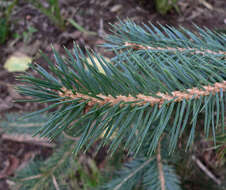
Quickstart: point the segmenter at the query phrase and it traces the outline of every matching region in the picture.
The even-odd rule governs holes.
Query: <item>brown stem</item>
[[[216,52],[208,49],[202,50],[197,49],[193,48],[181,48],[177,47],[179,48],[165,47],[166,48],[160,47],[156,47],[146,46],[134,43],[126,42],[125,42],[124,46],[134,48],[132,49],[139,50],[143,49],[146,50],[151,50],[166,51],[166,50],[169,51],[175,52],[179,51],[182,52],[189,51],[193,54],[203,54],[201,55],[207,54],[211,54],[216,55],[221,54],[226,55],[226,52],[224,51],[220,51]]]
[[[162,137],[161,139],[160,137],[159,142],[157,149],[157,162],[159,173],[159,178],[161,186],[161,190],[165,190],[165,180],[164,175],[162,162],[161,157],[161,141]]]
[[[62,97],[68,97],[72,99],[78,99],[80,98],[84,100],[89,100],[88,105],[88,106],[92,106],[96,104],[98,104],[101,106],[106,105],[104,104],[110,103],[111,105],[115,105],[121,102],[136,102],[132,104],[135,105],[144,105],[148,103],[151,105],[149,106],[153,106],[158,103],[160,107],[165,101],[169,101],[172,100],[175,102],[180,102],[184,100],[184,99],[189,100],[193,98],[196,99],[200,98],[202,96],[207,96],[211,94],[213,95],[220,92],[222,90],[224,93],[226,90],[226,81],[222,81],[224,82],[218,82],[213,85],[203,86],[204,91],[200,89],[195,87],[196,88],[187,89],[187,92],[175,91],[173,91],[171,95],[164,93],[159,92],[155,95],[160,96],[158,97],[148,96],[141,94],[136,95],[136,97],[131,96],[131,95],[127,96],[119,95],[115,97],[113,97],[110,95],[106,96],[101,94],[97,95],[98,98],[97,98],[79,93],[73,94],[74,93],[70,90],[65,89],[67,88],[62,88],[63,93],[59,91],[59,95]]]

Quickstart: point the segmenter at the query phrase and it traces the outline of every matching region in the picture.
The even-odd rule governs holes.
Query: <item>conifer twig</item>
[[[38,175],[26,177],[26,178],[21,179],[21,181],[26,181],[35,179],[40,178],[44,175],[41,174],[38,174]]]
[[[159,140],[159,143],[157,149],[157,162],[159,173],[159,178],[161,185],[161,190],[165,190],[165,180],[164,175],[162,162],[161,155],[161,144],[162,136]]]
[[[115,98],[110,95],[109,94],[108,96],[100,94],[96,96],[100,98],[97,98],[93,97],[79,93],[73,94],[74,93],[70,90],[65,89],[67,88],[62,88],[63,93],[61,92],[58,94],[62,97],[69,97],[73,99],[80,98],[84,100],[89,100],[88,105],[88,106],[92,106],[96,104],[103,105],[109,103],[112,105],[118,104],[120,102],[138,102],[132,104],[143,105],[144,105],[148,103],[152,106],[156,104],[162,105],[165,101],[168,101],[172,100],[175,102],[180,102],[184,100],[184,99],[188,100],[193,98],[196,99],[200,98],[200,96],[207,96],[211,94],[215,94],[219,92],[220,92],[221,88],[223,92],[226,91],[226,81],[222,81],[224,82],[218,82],[213,85],[203,86],[203,90],[196,88],[187,89],[187,92],[176,91],[172,92],[172,95],[162,93],[158,92],[156,95],[160,97],[147,96],[142,94],[139,94],[135,97],[131,96],[132,95],[126,96],[120,95],[115,97]]]
[[[141,170],[152,161],[154,160],[154,157],[151,157],[147,160],[135,170],[131,173],[125,178],[122,180],[122,182],[117,185],[113,190],[119,190],[122,185],[132,177],[139,171]]]
[[[160,47],[156,47],[146,46],[134,43],[126,42],[125,42],[124,46],[126,47],[130,47],[137,50],[142,50],[140,49],[149,50],[166,51],[178,52],[176,51],[184,52],[189,51],[193,54],[203,54],[201,55],[208,54],[218,55],[221,54],[226,55],[226,52],[224,51],[220,51],[216,52],[208,49],[202,50],[197,49],[193,48],[181,48],[177,47],[179,48],[165,47],[166,48]]]
[[[59,186],[56,180],[56,178],[53,174],[52,177],[53,183],[56,189],[56,190],[60,190]]]

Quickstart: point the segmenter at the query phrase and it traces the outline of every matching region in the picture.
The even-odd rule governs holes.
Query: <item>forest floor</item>
[[[88,31],[96,32],[97,35],[90,35],[78,30],[67,21],[65,30],[61,30],[54,25],[46,16],[42,14],[35,8],[29,4],[20,0],[12,14],[13,23],[11,29],[11,34],[4,45],[0,45],[0,121],[5,118],[5,114],[15,112],[20,113],[29,112],[35,110],[43,106],[33,103],[17,103],[13,100],[24,98],[16,92],[15,88],[19,82],[15,80],[18,73],[6,71],[3,66],[7,58],[16,52],[21,52],[31,57],[35,57],[35,61],[41,64],[45,64],[39,56],[39,50],[41,50],[52,58],[51,46],[63,54],[64,52],[63,47],[71,48],[74,42],[78,44],[82,47],[89,47],[107,56],[111,56],[100,48],[95,46],[104,42],[103,35],[108,34],[109,23],[115,23],[119,19],[124,20],[128,18],[138,23],[147,22],[166,24],[176,26],[180,25],[190,29],[194,29],[192,23],[218,31],[226,32],[226,0],[190,0],[192,1],[181,0],[178,5],[179,12],[172,10],[166,15],[160,15],[154,8],[153,3],[145,3],[145,1],[131,0],[74,0],[59,0],[60,3],[61,13],[65,19],[71,18]],[[49,154],[49,149],[26,143],[21,143],[1,138],[1,123],[0,125],[0,190],[5,190],[9,189],[7,179],[14,174],[15,170],[32,157],[35,151],[43,155]],[[41,0],[43,3],[47,1]]]

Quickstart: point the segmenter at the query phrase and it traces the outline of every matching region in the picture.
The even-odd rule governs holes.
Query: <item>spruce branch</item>
[[[151,164],[149,163],[155,159],[152,157],[148,159],[137,168],[125,178],[122,180],[122,182],[117,185],[113,190],[119,190],[122,186],[123,184],[127,182],[130,178],[137,174],[140,170],[144,169],[144,167],[145,167],[149,164]]]
[[[55,151],[53,155],[46,161],[40,162],[42,161],[31,161],[31,163],[23,169],[22,170],[17,172],[16,177],[15,175],[14,180],[16,183],[16,187],[22,190],[26,189],[27,190],[40,190],[38,189],[47,190],[54,190],[58,189],[65,188],[67,189],[64,184],[64,180],[66,180],[67,174],[71,171],[76,168],[76,164],[73,159],[71,155],[73,149],[75,145],[74,141],[67,141],[63,146],[59,147],[57,151]]]
[[[123,168],[121,169],[113,179],[103,186],[102,185],[102,189],[110,190],[123,190],[125,189],[130,190],[134,189],[140,185],[138,184],[142,185],[142,180],[144,173],[149,167],[149,166],[155,159],[154,155],[153,157],[148,158],[140,157],[135,158],[129,162],[124,164]]]
[[[205,115],[203,127],[206,137],[212,132],[214,141],[216,129],[220,123],[224,134],[224,123],[226,84],[226,61],[223,54],[215,54],[211,52],[225,52],[226,35],[197,28],[199,36],[185,29],[178,30],[174,28],[160,26],[160,29],[152,25],[153,30],[144,25],[144,29],[132,22],[126,22],[114,26],[113,35],[108,38],[110,43],[103,45],[116,53],[116,57],[109,61],[100,55],[87,50],[83,52],[76,44],[72,51],[65,49],[67,56],[63,58],[59,53],[53,50],[56,63],[52,63],[45,55],[49,67],[48,71],[39,65],[33,65],[32,68],[39,73],[40,79],[29,75],[21,76],[22,81],[29,85],[19,87],[20,93],[33,97],[36,102],[51,103],[47,108],[28,115],[30,116],[56,109],[44,126],[40,128],[36,134],[53,139],[64,132],[74,138],[78,139],[74,152],[78,153],[81,149],[85,151],[97,140],[102,136],[100,145],[109,144],[109,151],[115,152],[119,146],[124,146],[129,152],[138,154],[145,143],[149,145],[145,153],[150,155],[156,150],[160,137],[165,133],[170,134],[169,152],[175,150],[179,138],[188,130],[187,148],[191,146],[195,138],[197,122],[199,117]],[[124,47],[126,42],[148,47],[153,47],[158,49],[141,50],[135,51]],[[166,52],[158,48],[170,48],[179,50],[172,53]],[[187,54],[180,50],[189,49]],[[196,51],[208,52],[203,54],[199,52],[192,54]]]
[[[161,190],[180,190],[180,179],[177,175],[172,167],[168,164],[173,158],[168,155],[167,150],[165,150],[165,146],[168,142],[168,137],[167,139],[164,134],[160,139],[157,150],[155,154],[148,158],[139,156],[134,158],[128,163],[124,164],[124,166],[111,181],[107,183],[103,188],[109,190],[111,189],[116,190],[123,190],[142,189],[146,190],[150,189]]]
[[[103,46],[110,50],[127,48],[129,46],[137,50],[150,50],[155,53],[164,51],[169,52],[175,52],[186,53],[187,55],[196,54],[210,56],[208,55],[212,54],[212,56],[225,57],[225,49],[224,45],[226,41],[226,35],[223,33],[219,33],[212,31],[207,28],[201,28],[196,25],[193,26],[196,28],[196,33],[192,32],[188,30],[183,27],[176,28],[168,25],[164,26],[160,24],[156,26],[151,23],[147,24],[142,24],[142,26],[138,26],[133,21],[128,20],[124,22],[120,21],[119,20],[118,24],[112,25],[112,29],[113,35],[109,35],[106,39],[110,42]]]

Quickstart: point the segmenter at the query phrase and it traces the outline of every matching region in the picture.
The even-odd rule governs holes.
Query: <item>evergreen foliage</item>
[[[91,189],[97,186],[100,180],[100,174],[95,163],[92,159],[87,156],[86,158],[86,162],[79,160],[71,153],[73,150],[75,145],[75,141],[67,138],[62,134],[59,139],[58,137],[55,142],[58,146],[54,146],[53,153],[47,160],[43,160],[42,156],[37,156],[33,159],[24,167],[16,172],[16,175],[12,179],[15,185],[11,186],[10,189],[17,190],[54,190],[58,189],[63,190],[78,189]],[[33,144],[38,144],[39,146],[43,146],[41,138],[39,143],[35,142],[39,139],[31,136],[37,128],[41,127],[42,123],[47,121],[46,115],[42,114],[37,115],[32,118],[28,118],[23,120],[19,119],[21,115],[13,113],[6,115],[6,120],[0,121],[0,127],[3,128],[3,134],[12,135],[12,139],[14,138],[18,141],[25,142],[29,142]],[[47,141],[45,146],[53,148],[53,146],[47,146]],[[28,136],[29,134],[29,141],[27,140]]]
[[[33,190],[37,190],[41,189],[46,190],[54,190],[58,187],[60,189],[68,189],[67,178],[69,178],[73,173],[73,169],[77,168],[76,167],[76,164],[72,156],[70,156],[72,149],[72,141],[70,141],[66,143],[65,142],[63,147],[62,147],[57,151],[45,162],[35,161],[37,162],[32,162],[28,165],[23,170],[18,173],[19,175],[16,176],[15,181],[18,182],[19,186],[20,189]]]
[[[136,189],[142,189],[147,190],[151,189],[158,190],[181,190],[180,185],[180,179],[176,173],[173,167],[172,163],[180,157],[179,155],[169,156],[164,149],[169,141],[166,138],[160,142],[156,154],[148,158],[143,156],[138,156],[128,163],[126,163],[124,167],[117,175],[114,179],[106,184],[103,188],[107,190],[111,189],[113,190]]]
[[[45,69],[39,65],[33,63],[32,67],[40,76],[39,78],[29,75],[19,77],[26,85],[18,87],[19,92],[25,95],[32,96],[34,101],[42,103],[51,103],[48,107],[27,116],[32,116],[47,111],[51,112],[48,121],[36,133],[43,137],[47,137],[52,140],[63,132],[71,137],[80,137],[72,151],[77,154],[80,150],[87,151],[93,143],[100,139],[99,148],[103,145],[109,145],[109,152],[114,153],[119,147],[123,147],[135,157],[142,158],[133,160],[114,182],[107,185],[108,189],[132,189],[141,183],[144,189],[159,189],[163,190],[180,189],[179,180],[171,166],[167,163],[162,163],[159,145],[167,138],[167,147],[163,149],[167,155],[175,150],[179,139],[186,140],[186,149],[192,145],[196,136],[196,131],[202,129],[207,137],[211,135],[216,144],[216,130],[221,124],[221,133],[224,134],[224,115],[226,83],[226,35],[195,26],[197,30],[196,34],[181,27],[177,29],[173,27],[160,25],[157,27],[151,24],[141,27],[130,21],[124,22],[119,21],[119,24],[112,25],[113,33],[107,39],[108,43],[102,46],[115,53],[115,57],[108,61],[98,54],[87,50],[83,51],[76,44],[71,52],[65,48],[67,56],[63,57],[54,50],[55,64],[47,56],[43,55],[49,68]],[[204,121],[202,125],[197,123],[202,117]],[[88,58],[92,61],[92,65],[88,63]],[[99,70],[100,65],[103,70]],[[93,56],[98,62],[94,61]]]

